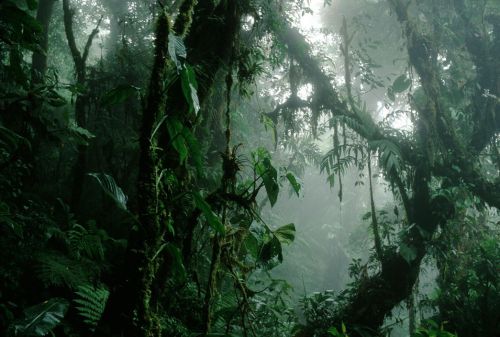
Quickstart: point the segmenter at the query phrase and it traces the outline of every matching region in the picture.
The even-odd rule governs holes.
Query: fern
[[[83,283],[86,283],[95,276],[97,272],[94,265],[86,264],[71,259],[56,252],[42,253],[38,258],[38,263],[35,268],[36,277],[40,279],[45,286],[66,286],[70,288],[74,288]]]
[[[101,318],[106,306],[109,295],[109,291],[103,287],[95,287],[88,284],[86,285],[78,286],[78,291],[75,292],[77,298],[73,300],[76,305],[76,309],[79,315],[83,320],[83,322],[89,326],[90,330],[94,330]]]
[[[400,172],[402,166],[401,159],[401,153],[399,147],[394,143],[388,140],[382,140],[372,141],[368,143],[371,149],[378,150],[379,156],[379,160],[382,168],[388,173],[396,173]]]
[[[74,224],[70,230],[68,230],[67,235],[71,249],[71,252],[76,255],[78,259],[83,256],[101,261],[104,259],[104,248],[102,243],[101,234],[94,228],[88,229],[78,224]]]

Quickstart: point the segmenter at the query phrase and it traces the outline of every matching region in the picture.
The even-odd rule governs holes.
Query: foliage
[[[44,336],[52,332],[52,329],[59,325],[66,314],[70,303],[66,300],[61,298],[53,298],[34,306],[24,309],[24,318],[14,322],[11,329],[13,336]]]
[[[83,319],[84,323],[86,323],[92,331],[94,330],[102,316],[109,296],[109,291],[104,288],[96,287],[89,285],[83,285],[78,287],[75,293],[76,299],[73,300],[76,305],[75,307],[79,314]]]
[[[499,279],[498,275],[499,139],[500,121],[497,55],[500,50],[500,9],[496,1],[415,1],[377,1],[351,0],[325,1],[314,20],[325,24],[316,36],[299,27],[317,4],[309,1],[143,1],[135,0],[71,1],[4,0],[0,5],[0,323],[0,335],[25,336],[206,336],[364,336],[377,334],[395,306],[414,294],[422,263],[431,252],[436,275],[433,296],[426,299],[432,317],[413,332],[414,336],[455,336],[494,336],[498,333]],[[339,203],[315,190],[314,206],[303,199],[311,187],[303,184],[317,167],[338,192]],[[323,292],[305,293],[299,303],[297,281],[303,273],[314,273],[316,289],[344,288]],[[284,190],[296,198],[291,211]],[[360,224],[353,234],[347,223]],[[282,271],[293,263],[298,271]],[[340,282],[333,273],[346,273]],[[347,280],[347,260],[352,258]]]

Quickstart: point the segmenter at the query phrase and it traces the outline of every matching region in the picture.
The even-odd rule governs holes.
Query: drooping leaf
[[[183,133],[184,126],[182,124],[176,117],[171,117],[167,119],[166,124],[172,146],[176,150],[179,155],[179,162],[184,163],[187,159],[189,151]]]
[[[186,64],[182,67],[181,74],[181,84],[183,93],[189,107],[189,113],[194,113],[194,115],[197,115],[200,109],[200,105],[198,96],[197,91],[198,85],[196,80],[196,76],[193,68],[190,65]]]
[[[270,160],[268,156],[265,156],[261,161],[257,163],[256,168],[257,174],[262,177],[265,188],[272,207],[276,202],[278,197],[279,191],[279,185],[277,179],[278,176],[277,171],[272,165]]]
[[[298,197],[300,196],[299,194],[301,187],[301,186],[297,181],[296,177],[290,172],[289,171],[286,175],[286,177],[290,183],[294,191]]]
[[[88,175],[96,179],[99,184],[102,188],[105,193],[114,200],[119,208],[123,210],[127,210],[127,197],[124,193],[122,189],[118,186],[113,178],[109,175],[102,173],[89,173]]]
[[[187,56],[186,48],[183,41],[181,37],[171,33],[168,38],[168,52],[171,59],[174,63],[176,65],[177,71],[180,71],[183,63]]]
[[[200,210],[205,217],[209,225],[217,232],[221,234],[225,234],[225,228],[218,216],[214,213],[210,206],[201,195],[199,192],[192,192],[192,195],[195,202],[195,206]]]
[[[13,324],[14,334],[17,336],[44,336],[50,333],[52,329],[59,325],[67,312],[69,305],[68,301],[62,298],[53,298],[24,310],[24,318],[16,321]]]

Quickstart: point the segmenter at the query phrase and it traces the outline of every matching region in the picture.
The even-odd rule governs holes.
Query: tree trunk
[[[63,17],[65,32],[69,48],[73,59],[76,75],[76,85],[79,91],[76,95],[75,106],[75,118],[77,126],[85,128],[87,124],[87,113],[88,99],[85,87],[86,85],[86,63],[93,40],[100,30],[98,28],[101,22],[102,16],[97,24],[96,28],[92,31],[88,37],[86,44],[82,53],[78,50],[73,30],[73,17],[74,13],[70,6],[69,0],[63,0]],[[77,149],[77,159],[72,170],[73,183],[72,181],[71,197],[70,201],[72,210],[75,211],[78,209],[82,192],[84,179],[86,170],[87,154],[87,145],[79,145]]]
[[[31,70],[32,84],[37,84],[43,82],[43,79],[46,73],[47,67],[48,38],[50,22],[52,16],[55,0],[40,0],[38,6],[36,18],[40,24],[42,28],[42,32],[40,35],[40,40],[39,44],[42,52],[36,51],[33,53],[32,60],[32,66]]]

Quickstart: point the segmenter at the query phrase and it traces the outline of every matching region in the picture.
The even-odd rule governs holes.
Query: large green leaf
[[[204,199],[199,192],[192,192],[192,195],[195,202],[196,207],[200,210],[205,217],[209,225],[216,231],[221,234],[225,234],[225,228],[218,216],[214,213],[210,206]]]
[[[270,261],[274,258],[277,257],[279,262],[283,261],[282,247],[281,243],[278,238],[274,235],[273,235],[270,240],[263,244],[260,251],[260,255],[259,257],[262,262],[266,263]]]
[[[61,298],[53,298],[24,310],[24,318],[14,322],[13,327],[15,336],[44,336],[50,333],[53,328],[60,324],[68,309],[70,303],[66,300]]]
[[[105,193],[115,201],[117,205],[120,209],[127,210],[127,197],[124,193],[122,189],[117,185],[113,177],[103,173],[89,173],[88,175],[96,179],[102,188]]]
[[[301,187],[296,178],[291,172],[286,173],[286,177],[291,185],[294,191],[298,197],[300,196],[299,194]]]
[[[268,157],[264,157],[256,166],[257,174],[262,177],[265,188],[272,207],[276,202],[278,197],[279,191],[279,187],[277,179],[278,176],[277,171],[272,165],[270,160]]]
[[[186,64],[182,67],[181,74],[181,84],[183,93],[189,107],[189,113],[193,113],[197,115],[200,109],[200,104],[197,92],[198,85],[196,79],[195,73],[193,68],[190,65]]]
[[[291,223],[280,227],[273,232],[276,237],[280,242],[282,244],[287,244],[292,243],[295,238],[295,231],[296,233],[295,224]]]

